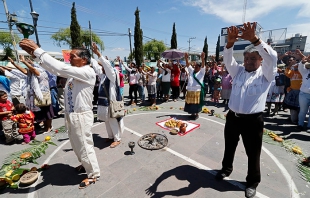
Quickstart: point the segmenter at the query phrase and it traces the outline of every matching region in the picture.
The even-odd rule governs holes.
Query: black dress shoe
[[[245,193],[245,197],[249,198],[253,198],[255,196],[256,192],[256,188],[254,187],[248,187],[247,189],[246,187]]]
[[[216,180],[222,180],[226,177],[230,176],[228,175],[221,170],[220,172],[219,170],[215,177]]]

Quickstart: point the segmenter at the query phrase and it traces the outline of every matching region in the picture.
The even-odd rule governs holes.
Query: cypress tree
[[[175,22],[173,25],[173,30],[171,40],[171,49],[177,49],[177,38],[175,26]]]
[[[220,36],[219,34],[216,46],[216,56],[215,60],[218,61],[219,61],[219,57],[220,47]]]
[[[138,6],[134,14],[135,16],[135,21],[134,38],[134,43],[135,53],[134,53],[136,64],[137,66],[141,66],[143,62],[143,43],[142,39],[143,33],[141,28],[140,30],[140,20],[139,15],[140,9],[139,11]]]
[[[78,23],[76,15],[75,2],[73,2],[71,12],[71,18],[70,31],[72,44],[71,48],[80,47],[82,47],[82,43],[81,34],[80,36],[81,29],[79,23]]]
[[[207,37],[206,35],[204,42],[203,52],[205,53],[205,65],[207,63],[208,53],[208,48]]]

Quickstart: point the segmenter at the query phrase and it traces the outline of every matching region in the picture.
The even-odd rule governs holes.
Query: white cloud
[[[224,0],[183,0],[184,5],[192,6],[200,8],[203,13],[215,15],[220,18],[224,21],[229,23],[238,24],[242,23],[243,10],[244,0],[228,0],[230,1]],[[246,21],[256,21],[260,17],[271,13],[274,9],[279,8],[287,8],[287,9],[295,7],[302,7],[297,14],[297,16],[310,17],[310,0],[293,0],[295,1],[287,0],[258,0],[260,1],[254,0],[247,0],[246,18],[245,16]]]
[[[173,11],[178,10],[176,7],[171,7],[171,8],[167,10],[159,11],[156,13],[162,14]]]
[[[110,51],[125,51],[125,48],[119,48],[121,47],[117,48],[114,48]]]

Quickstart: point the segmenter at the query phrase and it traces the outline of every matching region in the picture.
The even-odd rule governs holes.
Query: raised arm
[[[233,26],[231,26],[231,27],[226,30],[228,30],[227,43],[223,53],[224,54],[223,59],[224,64],[225,64],[228,71],[232,77],[236,76],[239,71],[241,66],[238,65],[233,56],[233,48],[235,41],[237,41],[239,31],[237,27]]]
[[[93,85],[93,76],[94,75],[89,72],[91,70],[86,70],[82,67],[90,67],[88,66],[76,67],[69,65],[68,65],[63,62],[59,61],[48,54],[42,49],[38,47],[36,43],[34,41],[27,39],[23,39],[19,44],[21,48],[34,57],[36,57],[40,59],[40,64],[43,68],[52,73],[58,76],[61,76],[67,78],[73,78],[76,80],[89,84]]]
[[[24,74],[27,75],[27,71],[28,73],[27,69],[24,68],[17,64],[9,57],[8,58],[11,63],[12,64],[20,71]],[[20,57],[21,59],[21,56]]]
[[[98,56],[99,60],[99,61],[102,65],[104,69],[105,73],[110,81],[113,83],[115,82],[116,78],[116,73],[114,69],[111,65],[110,61],[103,57],[98,49],[97,45],[94,42],[92,45],[92,49],[94,53]]]
[[[302,75],[307,74],[308,70],[309,69],[305,68],[305,64],[306,62],[310,62],[310,54],[308,57],[303,54],[298,48],[296,51],[296,55],[299,56],[299,57],[301,60],[298,66],[298,69],[301,74]]]
[[[204,68],[205,66],[205,53],[203,52],[201,53],[201,57],[202,63],[201,68]]]
[[[24,56],[20,56],[20,61],[25,64],[28,68],[30,72],[37,76],[40,76],[40,73],[36,68],[32,66],[33,64],[33,62],[29,59],[25,60]]]

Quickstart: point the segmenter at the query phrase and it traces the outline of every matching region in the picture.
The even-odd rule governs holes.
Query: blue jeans
[[[298,117],[298,125],[302,126],[304,125],[304,121],[310,105],[310,94],[300,91],[299,96],[299,101],[300,109]],[[310,128],[310,118],[309,116],[308,121],[307,127]]]
[[[51,101],[53,109],[55,115],[58,115],[59,110],[58,95],[58,91],[56,87],[52,87],[50,90],[51,97]]]
[[[138,90],[139,96],[142,102],[143,101],[145,100],[144,87],[144,86],[138,85]]]

